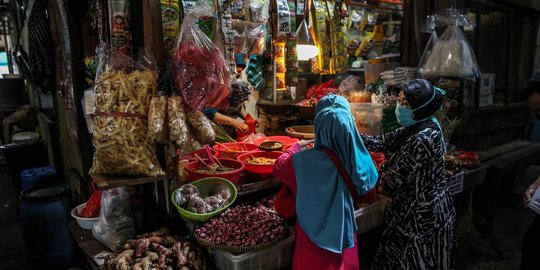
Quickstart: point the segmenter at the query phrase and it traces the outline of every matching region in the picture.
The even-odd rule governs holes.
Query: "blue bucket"
[[[69,266],[73,262],[75,248],[74,244],[74,240],[68,227],[68,223],[70,220],[69,188],[65,185],[54,185],[52,186],[31,188],[21,192],[20,213],[21,227],[25,252],[30,266],[45,269],[63,269]]]
[[[58,176],[55,170],[50,166],[46,166],[44,167],[40,167],[24,170],[20,173],[21,185],[23,191],[30,188],[39,186],[50,185],[58,182]]]

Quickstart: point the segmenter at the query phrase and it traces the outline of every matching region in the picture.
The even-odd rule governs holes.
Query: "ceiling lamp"
[[[312,38],[305,19],[301,23],[296,33],[297,37],[297,52],[298,60],[308,60],[318,55],[319,53],[319,49],[315,44]]]

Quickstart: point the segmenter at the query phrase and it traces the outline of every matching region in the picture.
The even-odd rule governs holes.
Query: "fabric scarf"
[[[354,235],[357,229],[354,213],[354,202],[345,183],[331,159],[324,152],[317,150],[325,147],[330,149],[336,153],[350,175],[359,195],[365,194],[374,188],[379,175],[359,134],[346,99],[340,96],[329,94],[318,102],[315,113],[315,149],[299,152],[292,157],[296,176],[297,188],[296,210],[299,224],[303,229],[311,242],[322,248],[335,253],[342,253],[343,250],[354,246]]]

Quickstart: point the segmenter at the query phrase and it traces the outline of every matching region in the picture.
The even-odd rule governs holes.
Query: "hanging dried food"
[[[203,107],[224,108],[228,106],[227,97],[230,92],[230,75],[226,64],[221,52],[203,32],[199,28],[196,23],[197,17],[212,16],[208,11],[212,9],[206,5],[201,3],[187,16],[181,28],[178,44],[173,59],[174,79],[176,88],[184,99],[187,106],[193,109],[201,110]]]
[[[148,116],[148,137],[150,140],[154,140],[159,143],[165,143],[168,141],[167,126],[165,122],[166,121],[167,107],[167,96],[157,96],[152,98],[150,102],[150,106]]]
[[[200,142],[205,143],[215,142],[215,132],[210,121],[201,111],[191,109],[187,108],[187,120],[190,125],[194,131],[196,139]]]
[[[182,146],[184,144],[188,141],[188,131],[187,122],[184,104],[182,97],[178,96],[168,97],[167,110],[168,108],[168,115],[169,137],[171,141],[175,142],[178,146]]]
[[[128,174],[156,176],[165,174],[160,167],[155,152],[155,144],[147,138],[149,103],[157,88],[157,74],[115,50],[111,52],[104,50],[100,52],[100,68],[97,77],[94,91],[96,95],[94,122],[94,133],[93,142],[95,150],[91,174]]]

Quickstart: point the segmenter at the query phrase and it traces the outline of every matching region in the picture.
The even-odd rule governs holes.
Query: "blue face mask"
[[[412,114],[416,111],[428,105],[435,98],[437,90],[445,96],[446,92],[440,88],[434,87],[434,92],[432,97],[425,103],[414,110],[403,106],[398,103],[395,112],[398,122],[401,126],[408,127],[412,126],[420,122],[430,119],[438,126],[441,132],[442,138],[444,143],[444,135],[441,127],[436,117],[432,116],[419,120],[414,120]],[[443,145],[446,150],[445,143],[443,144]]]
[[[412,118],[413,110],[409,108],[403,106],[398,103],[396,107],[395,113],[398,121],[401,126],[408,127],[420,122],[420,121],[415,120]]]

